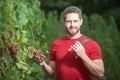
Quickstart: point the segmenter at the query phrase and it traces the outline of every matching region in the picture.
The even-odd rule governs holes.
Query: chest
[[[69,64],[75,63],[77,60],[82,61],[80,59],[76,59],[76,54],[73,50],[69,51],[71,45],[72,45],[76,42],[74,41],[68,41],[64,42],[62,44],[58,45],[55,51],[55,53],[56,61],[60,63],[66,62],[67,63],[71,63]],[[89,50],[85,44],[84,46],[85,50],[87,55],[89,56]]]

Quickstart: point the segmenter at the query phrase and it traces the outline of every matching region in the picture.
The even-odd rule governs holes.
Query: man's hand
[[[76,43],[70,47],[75,51],[75,52],[77,56],[78,57],[83,58],[85,54],[85,50],[84,47],[80,42],[76,41]]]
[[[34,54],[35,62],[40,65],[43,66],[45,62],[46,58],[47,57],[38,51],[35,51]]]

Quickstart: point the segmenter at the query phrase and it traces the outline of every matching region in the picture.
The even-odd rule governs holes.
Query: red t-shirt
[[[68,50],[72,44],[73,45],[75,42],[76,41],[80,41],[80,42],[84,39],[88,40],[89,41],[85,43],[84,46],[87,56],[92,60],[98,59],[102,59],[101,49],[100,48],[98,44],[94,41],[89,38],[85,37],[87,36],[82,35],[80,38],[74,39],[69,39],[65,36],[53,42],[50,53],[50,61],[56,61],[56,71],[57,75],[56,73],[57,80],[92,80],[93,77],[92,74],[91,74],[83,63],[81,59],[79,58],[75,58],[76,56],[75,52],[72,50],[73,51],[68,51]]]

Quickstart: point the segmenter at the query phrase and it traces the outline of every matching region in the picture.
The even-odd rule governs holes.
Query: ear
[[[81,18],[80,22],[80,26],[81,26],[83,22],[83,18]]]

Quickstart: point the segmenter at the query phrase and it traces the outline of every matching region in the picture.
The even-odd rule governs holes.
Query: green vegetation
[[[47,13],[46,17],[48,18],[46,20],[44,13],[40,8],[40,4],[41,4],[39,0],[0,0],[0,51],[0,80],[44,80],[45,73],[44,72],[42,68],[34,62],[32,51],[28,51],[28,47],[32,47],[32,49],[34,49],[38,50],[43,53],[47,56],[47,59],[49,59],[49,50],[51,45],[54,40],[64,35],[66,33],[65,32],[62,19],[61,13],[57,13],[57,11],[52,11]],[[109,17],[107,13],[103,15],[105,16],[98,14],[92,14],[88,16],[88,15],[84,14],[83,17],[83,24],[81,28],[81,33],[82,33],[95,40],[100,44],[103,53],[103,57],[105,65],[105,75],[107,79],[108,80],[120,80],[119,73],[120,75],[120,58],[119,60],[120,54],[120,49],[119,51],[120,45],[120,33],[119,33],[115,18],[117,18],[118,14],[115,16],[110,16]],[[11,49],[17,49],[19,53],[15,52],[12,52]],[[115,12],[111,10],[110,14],[116,14]],[[67,2],[63,5],[65,6],[70,4],[66,1]],[[53,78],[48,78],[48,80],[56,80]],[[58,3],[61,4],[63,3]]]
[[[48,54],[48,48],[46,40],[45,32],[47,28],[48,25],[46,19],[44,15],[44,12],[39,9],[40,5],[40,4],[39,0],[0,0],[0,80],[38,80],[43,80],[44,73],[41,67],[40,67],[34,62],[33,55],[32,51],[29,51],[28,48],[31,47],[36,49],[43,53]]]
[[[68,0],[41,0],[42,6],[41,4],[41,8],[45,11],[45,14],[48,14],[49,10],[50,11],[56,10],[59,14],[60,16],[60,14],[64,9],[66,7],[71,5],[79,7],[82,9],[83,13],[87,15],[88,16],[89,16],[96,13],[101,14],[99,15],[106,17],[104,16],[108,16],[108,17],[112,15],[113,17],[114,15],[114,18],[116,22],[116,23],[118,26],[119,32],[120,30],[120,22],[119,24],[120,18],[120,14],[119,16],[120,10],[120,1],[114,0],[100,0],[102,1],[96,0],[70,0],[72,1]]]

